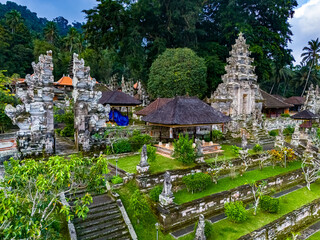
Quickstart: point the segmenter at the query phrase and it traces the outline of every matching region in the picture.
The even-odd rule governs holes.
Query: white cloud
[[[301,55],[303,47],[307,45],[308,41],[320,37],[320,0],[310,0],[303,4],[295,10],[294,18],[289,21],[292,27],[293,37],[292,36],[293,42],[288,46],[293,49],[293,54],[295,58],[297,65],[301,60],[300,54]]]

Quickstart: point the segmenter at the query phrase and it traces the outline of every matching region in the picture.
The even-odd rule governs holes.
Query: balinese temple
[[[294,107],[294,105],[290,104],[287,103],[281,100],[281,99],[262,90],[260,90],[262,96],[265,101],[263,103],[263,107],[262,112],[267,115],[265,116],[270,118],[273,117],[278,117],[282,115],[280,114],[289,114],[289,109],[292,107]]]
[[[211,96],[209,100],[212,107],[231,117],[233,121],[242,120],[247,121],[253,119],[251,118],[261,119],[261,112],[264,99],[261,94],[257,82],[257,76],[254,72],[255,68],[252,64],[254,59],[250,57],[249,45],[248,45],[242,33],[240,33],[238,38],[230,51],[230,57],[227,59],[226,74],[222,76],[222,82]],[[235,126],[239,122],[234,122],[235,129],[232,131],[237,131],[242,126]]]
[[[177,139],[180,133],[186,134],[187,132],[191,138],[192,137],[201,139],[203,136],[200,130],[201,127],[209,127],[209,133],[213,131],[214,126],[223,130],[224,124],[230,121],[230,117],[213,108],[196,97],[175,97],[173,100],[169,101],[161,107],[141,119],[147,123],[147,124],[153,127],[153,136],[160,140],[159,144],[157,146],[158,152],[169,156],[173,153],[172,139]],[[212,142],[208,143],[202,141],[204,154],[220,152],[220,145]],[[167,144],[163,144],[163,142],[167,142]]]
[[[160,108],[172,100],[174,99],[172,98],[158,98],[146,107],[135,113],[138,116],[146,116],[152,113]]]
[[[294,106],[290,108],[290,112],[299,112],[302,108],[304,104],[305,100],[305,97],[297,96],[291,96],[293,97],[289,97],[283,101],[289,104],[293,105]]]
[[[308,90],[306,95],[306,99],[303,108],[302,106],[302,110],[304,110],[306,109],[310,111],[315,114],[320,114],[320,93],[318,85],[317,84],[315,88],[312,83]]]
[[[293,119],[298,120],[303,120],[303,122],[300,126],[300,127],[305,128],[311,128],[313,123],[318,119],[319,119],[319,116],[313,113],[309,110],[306,109],[290,117]]]
[[[140,105],[141,103],[140,101],[129,95],[118,90],[113,90],[115,91],[106,91],[102,92],[102,96],[99,101],[99,104],[105,105],[109,104],[111,108],[110,114],[109,115],[109,119],[111,122],[115,122],[120,126],[127,126],[129,123],[129,107],[135,107]],[[123,113],[124,108],[126,113],[123,114]]]

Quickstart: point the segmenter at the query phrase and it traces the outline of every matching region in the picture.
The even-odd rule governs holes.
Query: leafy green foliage
[[[226,216],[232,221],[237,222],[243,222],[248,219],[247,213],[242,201],[237,201],[233,202],[225,203],[224,207]]]
[[[215,141],[223,139],[223,137],[224,137],[222,132],[218,130],[213,130],[212,133],[213,140],[215,140]]]
[[[132,151],[137,151],[145,144],[150,144],[152,137],[147,134],[140,134],[142,133],[138,130],[134,130],[131,137],[129,139],[130,145],[131,143]]]
[[[196,173],[187,175],[182,178],[183,183],[185,184],[188,191],[196,192],[200,192],[206,189],[212,183],[210,175],[200,172],[201,173]]]
[[[294,132],[294,127],[289,126],[283,130],[283,135],[286,136],[291,136]]]
[[[152,146],[153,145],[147,145],[147,150],[148,162],[152,162],[156,161],[156,156],[157,156],[156,154],[157,148]]]
[[[175,49],[168,49],[155,60],[151,66],[148,84],[148,91],[154,98],[159,97],[169,97],[182,96],[188,94],[191,96],[197,96],[201,98],[207,89],[206,78],[206,66],[204,60],[196,55],[197,54],[190,49],[184,48],[179,48]]]
[[[264,149],[263,148],[260,144],[256,144],[253,148],[253,150],[255,153],[260,152]]]
[[[234,153],[235,154],[238,156],[239,155],[239,151],[243,149],[242,148],[235,145],[232,145],[232,150]]]
[[[71,103],[70,106],[66,107],[63,109],[54,108],[55,116],[54,114],[54,119],[56,123],[64,123],[65,125],[66,126],[62,129],[57,131],[55,131],[59,134],[64,137],[73,137],[74,135],[74,113],[73,108],[74,110],[73,103]],[[63,113],[60,112],[62,111]]]
[[[290,117],[290,114],[288,113],[283,113],[282,112],[281,117],[286,117],[286,118]]]
[[[123,182],[123,179],[119,176],[113,176],[113,178],[111,180],[112,183],[115,184],[119,184]]]
[[[133,212],[133,216],[139,220],[143,220],[143,216],[148,212],[148,206],[147,202],[145,198],[140,192],[141,191],[137,190],[131,195],[129,207],[129,209]]]
[[[205,220],[205,226],[204,233],[206,238],[209,239],[210,239],[210,238],[212,235],[214,230],[213,226],[211,222],[207,220]],[[196,232],[196,230],[198,226],[199,222],[200,221],[196,222],[194,230],[194,235]]]
[[[132,150],[131,144],[129,140],[127,139],[121,139],[117,141],[113,144],[113,147],[114,153],[118,154],[120,153],[124,153],[131,152]]]
[[[174,141],[173,146],[174,146],[174,150],[173,157],[185,164],[190,164],[194,162],[196,158],[196,155],[192,145],[193,145],[193,139],[189,140],[189,135],[187,134],[184,136],[183,134],[179,134],[179,139]]]
[[[155,202],[158,202],[159,200],[159,196],[162,192],[162,188],[163,190],[162,186],[154,186],[156,187],[152,188],[149,194],[150,198],[151,199]]]
[[[271,136],[275,136],[273,137],[278,136],[278,130],[271,130],[270,132],[269,130],[269,135]]]
[[[262,210],[271,213],[277,213],[279,210],[279,199],[275,198],[273,198],[267,195],[262,195],[260,201],[260,206]]]
[[[60,197],[62,193],[71,193],[79,187],[87,187],[88,191],[93,191],[105,186],[104,174],[108,173],[107,162],[102,156],[97,159],[87,159],[77,155],[72,155],[67,159],[63,157],[59,156],[50,157],[47,161],[30,159],[26,159],[21,161],[12,159],[8,162],[4,162],[5,170],[5,177],[0,183],[0,235],[1,239],[9,238],[30,239],[36,236],[40,239],[46,238],[49,239],[54,238],[60,233],[55,232],[54,223],[60,220],[55,217],[60,214],[64,217],[65,221],[72,219],[75,215],[84,219],[89,211],[88,206],[92,201],[91,195],[87,193],[70,207],[61,204]]]

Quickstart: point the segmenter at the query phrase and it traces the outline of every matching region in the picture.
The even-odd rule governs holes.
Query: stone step
[[[107,204],[106,204],[94,207],[89,206],[89,211],[88,215],[92,215],[103,211],[110,211],[114,209],[117,209],[117,207],[116,203],[109,203]]]
[[[92,226],[97,225],[101,223],[103,223],[119,219],[123,218],[121,214],[117,212],[118,213],[116,213],[99,218],[95,220],[87,221],[84,220],[82,223],[78,223],[76,227],[76,229],[81,229]]]
[[[74,219],[74,221],[76,224],[81,223],[87,221],[95,220],[103,217],[106,216],[112,215],[119,212],[119,209],[114,209],[107,212],[104,212],[104,211],[93,214],[90,214],[90,210],[87,216],[88,217],[83,220],[82,218],[78,218]]]
[[[94,239],[97,240],[131,240],[132,238],[131,239],[130,235],[128,231],[123,231],[121,232],[117,232],[107,236],[102,236],[98,238]]]
[[[101,229],[100,231],[94,232],[89,233],[84,235],[80,237],[77,238],[80,240],[87,240],[96,239],[100,237],[104,237],[104,239],[113,239],[111,238],[106,238],[108,237],[112,234],[115,233],[119,233],[120,236],[124,230],[125,232],[126,230],[126,225],[122,223],[123,224],[116,225],[112,225],[112,227],[109,227]]]
[[[102,202],[108,203],[113,201],[112,199],[105,194],[103,194],[95,192],[81,191],[82,192],[77,192],[70,194],[65,195],[67,196],[65,197],[69,199],[70,203],[71,202],[75,201],[77,198],[81,198],[87,193],[88,193],[92,196],[93,200],[93,203],[91,204],[95,204],[95,202],[104,201]]]
[[[81,224],[79,228],[77,228],[78,234],[80,237],[88,234],[93,233],[116,226],[123,224],[124,224],[123,218],[122,220],[121,218],[116,220],[114,219],[112,219],[107,222],[99,222],[99,224],[97,224],[85,227],[86,228],[82,228],[81,229]]]

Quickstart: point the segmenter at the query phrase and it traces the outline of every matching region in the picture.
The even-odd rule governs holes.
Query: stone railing
[[[296,232],[300,230],[307,225],[317,221],[320,217],[320,198],[315,200],[309,204],[305,205],[298,209],[291,212],[268,224],[259,229],[252,232],[239,238],[239,240],[250,240],[257,239],[262,240],[281,239],[285,239],[290,236],[292,232]]]
[[[233,189],[217,193],[179,205],[174,204],[166,207],[157,204],[157,209],[159,220],[165,232],[166,231],[173,230],[194,222],[198,219],[200,214],[211,216],[222,212],[224,208],[225,203],[236,200],[240,200],[246,203],[251,202],[253,198],[252,190],[250,185],[246,184]],[[303,182],[304,179],[301,168],[293,171],[265,179],[260,181],[266,181],[267,185],[265,189],[266,194],[293,186]]]
[[[171,176],[174,191],[181,188],[181,185],[183,185],[182,180],[183,177],[190,174],[192,170],[195,172],[206,172],[213,167],[206,163],[201,163],[196,166],[191,168],[185,169],[171,170],[169,171]],[[163,183],[164,177],[165,172],[154,174],[148,174],[136,175],[136,181],[140,189],[148,191],[155,186]],[[249,169],[256,168],[259,164],[259,159],[263,157],[259,154],[254,155],[249,156],[252,160],[250,166],[249,164]],[[235,171],[238,171],[240,167],[243,162],[239,157],[230,161],[233,167],[235,167]],[[227,168],[220,171],[220,176],[229,174],[231,168]],[[219,168],[226,161],[217,161],[216,165],[215,167]]]

